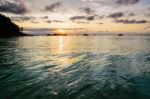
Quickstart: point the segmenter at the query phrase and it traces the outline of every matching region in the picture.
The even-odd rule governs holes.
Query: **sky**
[[[77,32],[81,31],[96,32],[100,33],[101,32],[126,32],[141,33],[150,32],[150,0],[0,0],[0,13],[5,15],[11,18],[13,22],[14,22],[18,25],[26,29],[36,28],[37,29],[50,28],[50,31],[67,32]]]

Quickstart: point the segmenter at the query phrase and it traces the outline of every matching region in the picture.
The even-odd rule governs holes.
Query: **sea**
[[[150,36],[28,36],[24,37],[20,37],[0,38],[0,99],[150,99]]]

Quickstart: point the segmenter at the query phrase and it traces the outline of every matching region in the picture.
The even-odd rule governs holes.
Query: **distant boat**
[[[123,34],[118,34],[118,36],[123,36]]]

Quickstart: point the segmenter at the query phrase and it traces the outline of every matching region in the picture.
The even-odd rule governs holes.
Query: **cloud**
[[[72,22],[79,23],[87,24],[91,21],[96,21],[94,20],[98,21],[104,18],[105,17],[107,16],[101,15],[103,16],[96,15],[98,14],[92,14],[94,15],[90,15],[76,16],[70,17],[70,19]]]
[[[148,26],[144,27],[144,29],[150,29],[150,23]]]
[[[86,16],[74,16],[69,19],[71,20],[74,21],[72,20],[77,20],[86,19]]]
[[[63,23],[65,21],[57,20],[43,20],[47,23],[54,23],[52,22],[57,23]]]
[[[63,23],[65,21],[57,20],[53,20],[53,22],[59,23]]]
[[[11,17],[12,21],[21,22],[29,21],[33,21],[37,19],[36,18],[32,16],[18,16],[16,17]]]
[[[74,16],[69,19],[73,21],[80,20],[93,21],[95,18],[95,16]]]
[[[106,5],[113,6],[117,7],[115,6],[117,5],[126,5],[124,6],[128,5],[132,5],[136,4],[140,2],[140,0],[79,0],[83,2],[94,3]]]
[[[28,10],[23,2],[15,2],[5,1],[1,0],[0,3],[0,12],[10,13],[17,14],[25,14],[29,11]]]
[[[137,15],[131,12],[114,12],[116,13],[111,13],[110,15],[106,16],[110,18],[116,19],[124,17],[132,17]]]
[[[141,0],[117,0],[116,3],[122,5],[132,5],[137,3]]]
[[[48,23],[52,23],[52,21],[51,20],[47,20],[44,22]]]
[[[38,24],[40,22],[37,20],[32,20],[31,23]]]
[[[98,15],[95,14],[96,19],[99,20],[100,20],[106,17],[105,15],[100,15],[102,16]]]
[[[83,21],[79,21],[75,23],[79,24],[89,24],[89,22]]]
[[[100,25],[105,23],[102,22],[98,22],[100,23],[96,23]]]
[[[39,18],[43,19],[48,19],[50,17],[46,16],[44,16]]]
[[[137,14],[132,13],[128,13],[127,17],[128,16],[135,16]]]
[[[150,17],[150,14],[147,14],[148,17]]]
[[[81,8],[82,11],[89,15],[89,14],[93,14],[95,11],[88,7],[84,8]]]
[[[127,20],[121,19],[119,20],[115,20],[116,24],[117,23],[130,24],[143,24],[149,22],[146,20],[134,20],[136,19],[129,20],[125,19]]]
[[[45,6],[44,10],[46,11],[55,12],[56,10],[57,9],[61,7],[62,6],[62,2],[56,2],[50,5]]]
[[[113,18],[119,18],[124,16],[124,13],[122,12],[115,12],[117,13],[113,13],[108,16],[108,17]]]
[[[89,16],[85,18],[87,19],[85,20],[89,21],[93,21],[95,18],[95,16]]]

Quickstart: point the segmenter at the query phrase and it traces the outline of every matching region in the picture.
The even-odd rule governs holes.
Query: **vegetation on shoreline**
[[[0,15],[0,37],[4,37],[15,36],[29,36],[29,35],[22,32],[23,30],[23,28],[21,28],[17,25],[11,21],[11,19],[1,14]]]

